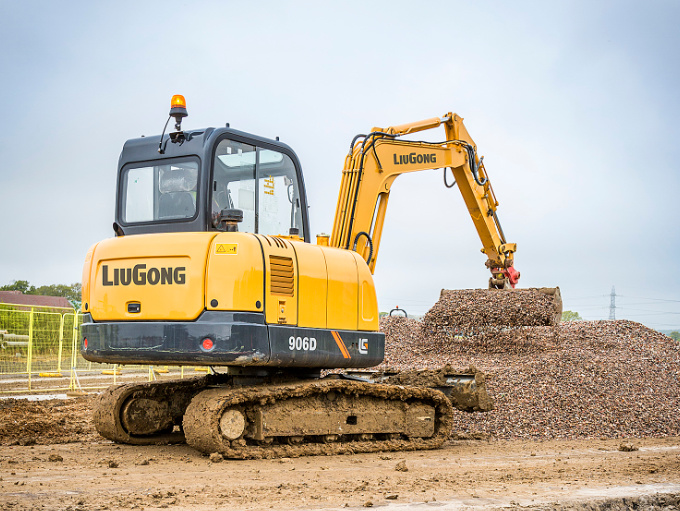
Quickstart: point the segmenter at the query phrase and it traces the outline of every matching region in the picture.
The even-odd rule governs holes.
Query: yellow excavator
[[[111,387],[103,393],[94,414],[96,429],[107,439],[132,444],[185,442],[204,453],[218,452],[234,459],[314,454],[438,448],[450,435],[453,406],[468,412],[492,408],[480,374],[441,374],[436,384],[394,385],[386,378],[367,378],[330,370],[370,368],[384,361],[385,336],[379,331],[377,298],[372,278],[391,184],[399,174],[434,168],[451,169],[483,244],[493,288],[513,287],[519,277],[513,266],[514,244],[506,242],[495,211],[498,205],[482,161],[460,118],[454,114],[406,125],[374,130],[353,140],[346,160],[332,235],[317,236],[316,244],[311,243],[306,195],[300,163],[293,149],[282,143],[226,127],[186,131],[180,126],[187,112],[183,96],[173,96],[169,119],[174,118],[176,131],[156,137],[144,137],[126,141],[119,159],[114,237],[95,244],[88,251],[83,269],[81,353],[88,361],[119,364],[154,364],[211,367],[209,376]],[[437,143],[404,140],[399,137],[443,125],[447,140]]]

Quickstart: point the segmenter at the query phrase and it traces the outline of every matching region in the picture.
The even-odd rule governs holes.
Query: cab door
[[[209,214],[213,220],[212,229],[220,230],[219,215],[223,209],[240,209],[243,213],[243,220],[239,227],[239,231],[276,236],[298,235],[303,240],[309,241],[305,191],[299,164],[295,153],[286,146],[255,139],[249,140],[243,137],[225,135],[216,143],[213,161]]]

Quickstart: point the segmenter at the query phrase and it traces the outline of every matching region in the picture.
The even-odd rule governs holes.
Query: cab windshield
[[[287,235],[291,233],[291,228],[296,229],[299,236],[304,238],[299,185],[294,164],[289,156],[281,152],[224,138],[217,146],[213,166],[213,179],[211,187],[211,204],[212,226],[216,229],[220,229],[219,216],[222,209],[240,209],[243,213],[243,220],[239,227],[239,231],[276,235]]]
[[[160,162],[152,166],[130,166],[123,169],[122,178],[122,219],[125,224],[172,220],[183,220],[195,218],[197,211],[197,188],[199,176],[199,167],[198,160],[191,159],[166,162]]]

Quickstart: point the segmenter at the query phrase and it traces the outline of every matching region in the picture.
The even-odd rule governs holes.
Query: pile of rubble
[[[487,390],[496,403],[493,412],[469,414],[457,412],[454,431],[462,435],[483,436],[489,435],[498,438],[544,438],[680,436],[680,343],[640,324],[629,321],[583,321],[563,323],[553,327],[543,326],[504,327],[498,325],[474,332],[461,330],[447,319],[433,320],[434,315],[429,313],[431,319],[421,322],[403,318],[389,317],[381,319],[381,329],[386,335],[386,357],[383,366],[391,369],[436,368],[448,363],[459,368],[474,366],[487,373]],[[441,318],[450,318],[451,314],[431,310]]]

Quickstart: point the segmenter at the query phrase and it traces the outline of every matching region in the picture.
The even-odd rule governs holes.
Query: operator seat
[[[159,211],[158,215],[159,219],[185,218],[189,218],[193,217],[196,210],[193,197],[191,192],[183,191],[176,192],[169,192],[161,195],[159,201]]]

